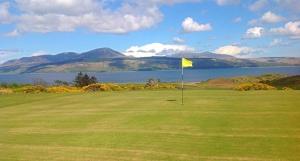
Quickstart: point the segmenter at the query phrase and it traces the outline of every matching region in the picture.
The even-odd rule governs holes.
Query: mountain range
[[[193,69],[222,68],[245,67],[275,66],[300,66],[300,57],[266,57],[262,58],[240,59],[230,55],[218,54],[208,52],[200,53],[184,53],[174,54],[170,56],[148,57],[139,58],[126,56],[119,52],[109,48],[101,48],[81,53],[70,52],[66,52],[54,55],[44,55],[28,57],[25,57],[18,59],[8,61],[0,65],[0,73],[21,73],[44,72],[79,72],[77,71],[92,72],[119,71],[164,70],[180,69],[180,57],[190,58],[193,62]]]

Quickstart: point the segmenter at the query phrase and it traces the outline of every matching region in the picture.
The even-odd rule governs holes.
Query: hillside
[[[290,80],[290,77],[280,74],[263,74],[265,75],[253,76],[242,76],[225,78],[221,78],[209,79],[209,80],[198,83],[196,83],[196,86],[191,85],[193,86],[190,87],[195,87],[207,89],[232,89],[236,87],[240,84],[245,83],[265,83],[271,85],[270,83],[266,83],[268,82],[271,82],[282,79],[289,80]],[[293,84],[295,83],[287,82],[284,87],[287,87],[295,85]],[[272,84],[274,87],[279,87],[276,85]]]
[[[182,57],[189,58],[205,58],[220,59],[230,60],[237,59],[236,57],[229,55],[221,54],[217,54],[209,52],[205,52],[201,53],[179,53],[171,55],[171,57],[182,58]]]
[[[300,75],[297,75],[293,76],[286,77],[270,80],[266,80],[262,81],[262,82],[278,88],[284,88],[286,87],[294,89],[300,90]]]
[[[0,65],[0,73],[20,73],[43,72],[66,72],[89,71],[101,72],[104,71],[120,71],[163,70],[171,70],[180,68],[180,57],[186,57],[192,59],[193,63],[193,69],[223,68],[246,67],[273,66],[291,66],[300,65],[300,58],[287,58],[283,57],[279,58],[267,58],[245,59],[239,59],[232,56],[210,53],[208,52],[198,53],[175,54],[168,57],[152,57],[140,58],[128,57],[117,51],[107,48],[101,48],[81,53],[66,52],[55,55],[45,55],[22,58],[8,61]]]

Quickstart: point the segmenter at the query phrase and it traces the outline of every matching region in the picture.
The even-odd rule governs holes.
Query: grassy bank
[[[70,94],[22,94],[0,95],[0,160],[104,160],[108,161],[121,160],[184,160],[244,160],[248,161],[263,160],[300,160],[300,104],[299,99],[300,91],[254,91],[242,92],[227,90],[189,90],[185,92],[185,105],[180,105],[180,91],[174,90],[164,90],[162,91],[139,91],[105,92]]]

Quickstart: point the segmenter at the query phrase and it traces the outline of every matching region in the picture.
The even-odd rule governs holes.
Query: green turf
[[[257,91],[243,92],[223,90],[195,90],[185,91],[186,98],[184,107],[180,105],[180,91],[171,91],[106,92],[79,94],[24,94],[4,95],[0,96],[0,160],[62,160],[91,161],[95,160],[112,161],[134,160],[138,161],[151,160],[168,160],[177,161],[202,160],[206,161],[243,160],[250,161],[263,160],[300,160],[300,91]]]

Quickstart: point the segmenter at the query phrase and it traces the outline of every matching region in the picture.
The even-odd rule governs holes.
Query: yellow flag
[[[182,68],[190,67],[194,66],[192,64],[192,61],[185,58],[182,58]]]

